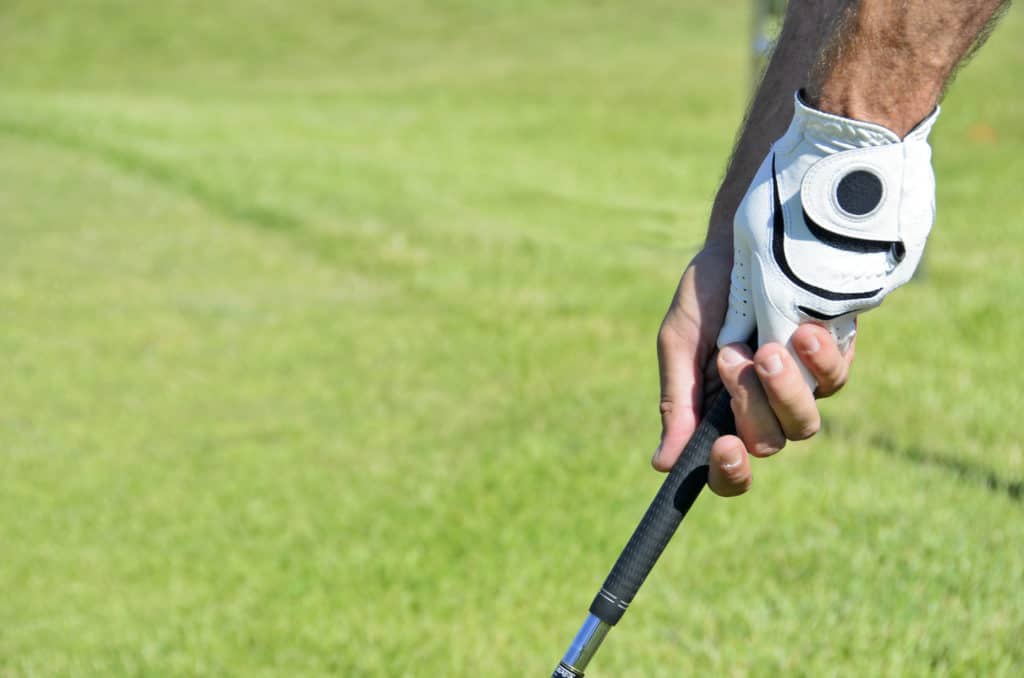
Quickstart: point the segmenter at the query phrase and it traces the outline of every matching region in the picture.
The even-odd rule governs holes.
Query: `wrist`
[[[953,42],[960,39],[956,31],[945,28],[933,30],[907,7],[898,8],[883,0],[864,0],[844,16],[831,43],[812,72],[806,91],[808,103],[821,111],[886,127],[902,138],[937,106],[945,84],[956,62],[953,56],[957,51]]]
[[[778,143],[797,143],[805,134],[815,138],[822,147],[832,147],[832,153],[852,147],[886,145],[908,140],[912,137],[921,140],[926,140],[941,109],[936,106],[904,126],[892,126],[872,120],[855,109],[844,108],[839,112],[831,111],[818,102],[817,106],[813,105],[807,92],[802,90],[796,93],[794,100],[794,118],[788,131]],[[898,133],[893,127],[899,127]]]
[[[804,94],[806,103],[817,110],[850,119],[879,125],[895,133],[898,137],[903,138],[923,119],[935,109],[941,90],[941,84],[920,84],[914,91],[895,96],[883,91],[876,82],[866,82],[854,75],[838,74],[828,78],[817,86],[808,87]]]

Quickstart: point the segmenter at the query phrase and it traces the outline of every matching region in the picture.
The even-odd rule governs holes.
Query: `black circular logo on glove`
[[[838,203],[842,210],[851,215],[862,216],[870,213],[878,206],[882,199],[883,187],[881,180],[875,174],[865,170],[854,170],[841,179],[836,188],[836,196]]]

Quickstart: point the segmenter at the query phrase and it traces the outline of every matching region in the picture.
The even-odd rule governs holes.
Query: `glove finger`
[[[846,381],[852,357],[852,351],[845,354],[841,353],[829,329],[815,323],[805,323],[800,326],[793,336],[792,342],[800,357],[802,363],[806,365],[818,382],[818,387],[814,395],[819,398],[828,397],[842,388]]]
[[[825,323],[825,327],[828,329],[841,353],[845,355],[852,343],[856,335],[857,327],[856,315],[848,315]]]

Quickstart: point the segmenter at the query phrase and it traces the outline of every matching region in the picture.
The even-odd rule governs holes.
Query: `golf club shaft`
[[[706,484],[711,448],[720,436],[735,432],[729,395],[723,390],[712,402],[705,415],[656,495],[590,606],[589,615],[554,673],[552,678],[581,678],[586,667],[610,628],[619,621],[689,509]]]

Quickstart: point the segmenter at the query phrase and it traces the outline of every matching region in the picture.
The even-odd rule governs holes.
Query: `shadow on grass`
[[[303,227],[300,219],[279,209],[254,203],[247,197],[216,190],[199,178],[148,157],[142,153],[112,144],[82,132],[52,124],[28,123],[0,120],[0,132],[28,141],[43,142],[71,151],[93,156],[131,175],[143,177],[165,188],[187,196],[211,211],[232,220],[244,222],[270,230],[293,231]]]
[[[1024,503],[1024,481],[1011,481],[1004,478],[990,468],[931,450],[911,445],[901,445],[885,435],[876,433],[864,436],[863,440],[872,447],[891,457],[921,465],[935,467],[947,472],[962,481],[982,486],[995,493],[1001,494],[1018,503]],[[855,440],[860,437],[856,432],[850,431],[832,421],[825,421],[822,428],[831,436],[848,440]]]

